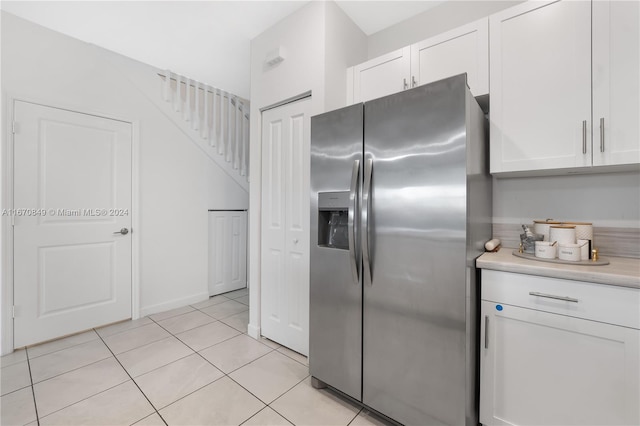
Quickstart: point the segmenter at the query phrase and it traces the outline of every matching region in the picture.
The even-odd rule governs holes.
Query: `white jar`
[[[552,259],[556,258],[557,244],[553,242],[545,241],[535,241],[535,256],[541,258],[548,259]]]
[[[576,244],[576,233],[575,226],[555,225],[550,227],[549,236],[549,241],[552,242],[556,241],[560,244]]]
[[[576,239],[593,240],[593,227],[592,223],[584,222],[563,222],[563,225],[571,226],[575,226],[576,232]]]
[[[533,229],[535,234],[540,234],[544,235],[544,241],[550,241],[549,236],[549,228],[552,226],[556,226],[561,225],[561,222],[550,220],[534,220],[534,225]]]
[[[578,244],[560,244],[558,250],[558,258],[562,260],[573,261],[581,261],[581,246]]]

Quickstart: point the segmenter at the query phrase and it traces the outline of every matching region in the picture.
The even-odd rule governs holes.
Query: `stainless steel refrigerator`
[[[478,296],[475,258],[482,253],[484,242],[491,238],[491,181],[488,171],[487,123],[483,113],[469,90],[464,74],[392,95],[319,115],[311,118],[311,203],[310,370],[314,387],[326,384],[401,423],[415,425],[476,425],[478,420],[477,376]]]

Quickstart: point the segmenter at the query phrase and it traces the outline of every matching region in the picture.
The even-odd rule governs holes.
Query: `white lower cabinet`
[[[510,273],[483,270],[483,293],[481,309],[480,388],[480,422],[485,425],[640,425],[640,331],[636,326],[640,290],[618,288],[602,285],[565,280],[556,280]],[[599,289],[605,291],[609,306],[629,307],[630,311],[617,317],[624,325],[607,323],[588,319],[602,314],[596,302],[604,294],[598,294]],[[554,293],[547,284],[561,283]]]

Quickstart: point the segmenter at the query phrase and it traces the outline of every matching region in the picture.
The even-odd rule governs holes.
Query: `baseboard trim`
[[[249,336],[255,339],[259,339],[261,335],[260,332],[260,327],[257,327],[252,324],[248,324],[248,328],[247,326]]]
[[[153,314],[173,309],[182,307],[186,305],[192,304],[207,300],[209,297],[208,291],[178,299],[176,299],[166,302],[146,307],[141,307],[140,312],[140,316],[143,317]]]

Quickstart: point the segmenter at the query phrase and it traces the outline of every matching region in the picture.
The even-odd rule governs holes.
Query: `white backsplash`
[[[619,256],[640,258],[640,172],[616,173],[493,179],[493,236],[502,240],[503,247],[518,248],[522,224],[532,224],[533,220],[550,218],[561,221],[581,221],[593,223],[595,245],[602,255]]]

